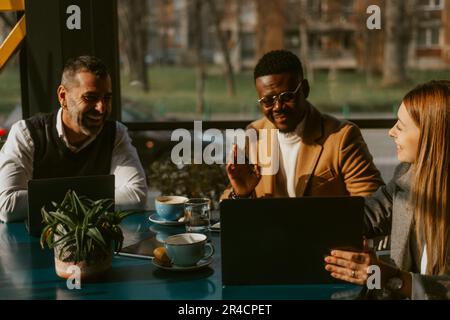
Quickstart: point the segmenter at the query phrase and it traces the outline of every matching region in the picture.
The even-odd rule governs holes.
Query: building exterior
[[[448,68],[450,65],[450,0],[419,0],[415,9],[415,14],[416,24],[413,33],[413,40],[411,44],[411,51],[409,65],[422,69],[433,69]]]
[[[227,45],[234,69],[252,68],[260,56],[266,51],[283,48],[297,52],[311,69],[354,69],[364,70],[368,68],[378,73],[383,65],[384,34],[383,29],[383,6],[385,1],[379,0],[229,0],[214,0],[221,18],[220,26],[227,39]],[[411,33],[409,39],[408,67],[426,69],[450,68],[450,0],[404,0],[410,2],[413,11],[404,17],[411,20]],[[150,36],[150,56],[152,61],[182,64],[195,64],[192,42],[196,35],[193,28],[194,22],[194,5],[196,0],[149,0],[151,11],[149,22]],[[207,62],[221,64],[224,59],[219,45],[213,18],[207,1],[202,1],[202,52]],[[368,5],[379,4],[382,14],[382,30],[368,30],[365,23],[370,14],[366,12]]]

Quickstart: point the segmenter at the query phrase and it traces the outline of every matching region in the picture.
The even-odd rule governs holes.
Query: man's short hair
[[[101,59],[93,56],[84,55],[75,58],[71,58],[67,61],[63,70],[61,84],[66,85],[73,81],[75,75],[80,72],[87,72],[91,73],[95,75],[99,78],[106,78],[109,74],[108,70],[106,66]]]
[[[285,73],[289,73],[299,77],[299,79],[303,79],[303,70],[301,62],[297,56],[293,53],[289,51],[285,50],[274,50],[276,51],[271,51],[263,55],[263,56],[258,62],[254,70],[254,80],[261,76],[277,74]]]

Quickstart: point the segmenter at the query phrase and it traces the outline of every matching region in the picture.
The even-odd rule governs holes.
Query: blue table
[[[54,258],[52,250],[40,248],[39,239],[29,236],[23,223],[0,224],[0,299],[140,299],[189,300],[206,299],[210,300],[231,299],[331,299],[339,299],[354,298],[361,288],[345,284],[331,285],[249,286],[223,287],[221,279],[220,234],[212,232],[210,237],[216,249],[213,262],[209,267],[189,273],[179,273],[158,269],[148,260],[119,256],[114,256],[112,269],[107,274],[103,280],[93,283],[82,282],[80,290],[67,288],[66,281],[57,277],[54,268]],[[148,220],[149,213],[142,213],[128,217],[122,225],[128,244],[156,234],[159,239],[169,234],[183,232],[183,227],[162,227],[154,224]]]

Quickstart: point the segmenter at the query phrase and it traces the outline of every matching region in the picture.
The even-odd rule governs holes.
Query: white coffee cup
[[[173,265],[184,267],[195,266],[200,260],[210,258],[214,253],[214,248],[211,243],[207,243],[207,235],[196,233],[184,233],[167,237],[164,242],[167,254]],[[209,248],[209,253],[205,252],[205,248]]]

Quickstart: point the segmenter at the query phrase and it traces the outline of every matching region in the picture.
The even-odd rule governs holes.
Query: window
[[[279,42],[278,36],[283,35],[282,46],[300,55],[301,40],[298,19],[284,19],[282,24],[259,25],[262,20],[258,18],[259,6],[265,2],[245,1],[228,2],[224,0],[216,0],[218,13],[222,22],[222,29],[227,35],[227,48],[234,73],[236,96],[229,96],[224,63],[222,49],[216,31],[213,17],[209,11],[207,2],[203,2],[202,30],[198,36],[194,29],[196,19],[194,1],[176,0],[151,0],[148,13],[154,18],[147,20],[150,42],[147,46],[148,61],[154,62],[148,66],[150,92],[140,92],[127,81],[128,71],[125,67],[121,73],[123,85],[121,93],[125,102],[122,109],[133,108],[136,114],[142,114],[134,121],[190,121],[194,119],[227,121],[234,120],[251,120],[262,115],[254,105],[255,91],[252,76],[253,68],[264,51],[280,48],[269,48],[270,44]],[[368,85],[361,87],[361,83],[367,84],[363,71],[367,69],[373,70],[376,79],[374,83],[379,83],[383,66],[382,61],[374,56],[383,56],[382,42],[376,35],[385,32],[369,33],[370,49],[360,43],[358,14],[367,19],[366,11],[355,11],[357,0],[340,0],[338,5],[336,0],[306,0],[307,15],[314,23],[308,24],[305,55],[310,59],[305,64],[318,73],[312,89],[311,102],[325,112],[338,112],[346,105],[350,105],[350,115],[356,110],[362,112],[376,112],[389,110],[403,95],[405,90],[396,92],[396,97],[389,96],[376,88]],[[440,45],[443,38],[439,20],[418,30],[415,41],[418,47],[432,47]],[[203,95],[197,95],[197,82],[198,72],[195,39],[201,35],[205,78]],[[330,70],[348,70],[339,83],[327,81],[326,73]],[[343,25],[338,21],[323,19],[327,10],[340,16],[343,14],[351,18]],[[297,1],[279,1],[280,13],[286,13],[294,4],[301,4]],[[431,7],[443,6],[444,0],[421,0],[420,5]],[[195,108],[201,96],[205,103],[203,108]],[[160,11],[163,4],[177,10]],[[415,61],[407,61],[407,65],[416,68]],[[167,17],[161,17],[160,12],[167,12]],[[360,101],[354,98],[361,92]],[[164,31],[165,36],[161,38],[160,30]],[[121,57],[124,62],[132,59]],[[136,37],[125,39],[135,41]],[[371,64],[368,68],[365,60]]]
[[[342,17],[345,21],[349,21],[353,13],[354,0],[344,0],[341,10],[342,10]]]
[[[354,48],[354,38],[352,33],[348,32],[346,32],[343,36],[342,47],[347,50],[350,50]]]
[[[253,59],[255,55],[255,34],[253,33],[247,32],[241,34],[241,53],[242,59]]]
[[[319,51],[322,49],[323,45],[322,41],[322,37],[320,34],[316,33],[313,33],[309,35],[308,40],[309,46],[312,51]]]
[[[203,127],[223,129],[245,127],[248,122],[263,116],[255,102],[257,96],[254,85],[253,69],[263,51],[280,48],[269,48],[274,41],[270,37],[283,35],[284,48],[300,54],[299,12],[291,9],[300,5],[300,0],[279,1],[280,12],[286,14],[282,24],[260,25],[258,5],[264,5],[265,1],[236,1],[216,0],[217,9],[221,19],[223,30],[228,30],[228,44],[229,55],[234,71],[236,96],[229,95],[225,75],[224,59],[210,59],[222,55],[212,15],[205,0],[201,18],[205,76],[203,96],[198,94],[197,87],[200,72],[196,62],[195,40],[197,35],[194,29],[196,21],[194,1],[180,0],[150,0],[149,14],[153,18],[146,20],[151,42],[147,47],[147,55],[157,62],[148,65],[150,91],[142,92],[130,80],[129,72],[125,67],[121,71],[122,85],[121,89],[123,121],[128,123],[145,169],[151,178],[148,183],[153,192],[177,193],[179,188],[194,183],[189,181],[177,184],[179,177],[198,176],[188,170],[196,168],[176,168],[170,161],[171,140],[170,135],[174,129],[183,128],[190,130],[194,120],[203,120]],[[311,90],[308,100],[321,111],[339,117],[372,119],[372,123],[381,124],[375,118],[384,120],[396,117],[397,108],[406,92],[412,87],[410,83],[387,89],[381,85],[383,62],[378,57],[383,55],[382,42],[373,31],[369,33],[370,49],[363,44],[358,33],[359,21],[367,19],[366,11],[354,11],[358,0],[306,0],[307,15],[312,21],[307,32],[307,73],[312,72]],[[395,161],[395,149],[385,129],[376,129],[380,131],[364,133],[372,153],[386,180],[390,179]],[[450,78],[450,63],[443,61],[447,67],[436,71],[417,70],[420,66],[416,58],[406,61],[409,67],[407,76],[416,84],[439,78]],[[431,47],[439,45],[443,35],[439,19],[437,23],[424,21],[414,40],[419,47]],[[216,171],[208,173],[208,179],[199,178],[193,182],[213,186],[218,181],[223,181],[222,171],[217,166]],[[417,5],[428,10],[444,7],[444,0],[420,0]],[[171,42],[164,42],[158,30],[170,30]],[[173,6],[173,10],[161,11],[164,4]],[[203,109],[197,107],[197,101],[204,101]],[[201,186],[198,190],[218,192]],[[436,19],[441,15],[432,13],[429,17]],[[340,24],[338,17],[343,17],[345,24]],[[129,37],[124,40],[134,40],[139,37]],[[148,122],[141,125],[129,122]],[[383,36],[385,29],[376,34]],[[225,121],[218,124],[211,121]],[[128,57],[121,57],[124,62]]]
[[[240,9],[240,16],[239,18],[242,25],[253,26],[257,25],[257,14],[256,3],[253,1],[239,1]]]
[[[311,17],[314,19],[321,19],[323,15],[323,11],[322,0],[308,0],[307,6],[309,13],[310,17]]]
[[[284,34],[285,39],[284,40],[285,45],[286,49],[294,51],[299,49],[300,47],[300,39],[299,32],[298,30],[292,31],[286,31]]]
[[[419,0],[418,5],[425,10],[442,10],[444,7],[444,0]]]
[[[422,27],[424,28],[419,28],[417,35],[417,45],[420,47],[426,48],[435,47],[440,45],[440,36],[441,28],[439,27]]]
[[[130,24],[146,21],[141,25],[147,32],[147,44],[140,46],[141,38],[136,34],[127,33],[120,43],[121,48],[126,47],[133,41],[137,42],[135,49],[146,48],[147,69],[135,68],[149,75],[150,90],[145,92],[139,88],[139,82],[132,78],[127,63],[133,59],[133,55],[121,56],[121,72],[122,120],[130,125],[130,132],[148,176],[151,192],[181,193],[192,192],[191,196],[205,196],[217,198],[227,182],[222,166],[210,167],[178,167],[170,160],[170,152],[175,143],[170,139],[173,130],[193,124],[193,120],[204,120],[203,128],[237,128],[237,122],[242,129],[250,121],[263,116],[255,103],[257,97],[252,74],[253,68],[259,58],[260,50],[266,43],[270,43],[268,28],[277,28],[275,35],[287,30],[284,36],[285,48],[299,54],[300,41],[298,20],[292,25],[285,19],[282,26],[274,23],[268,26],[258,26],[258,6],[265,1],[238,1],[216,0],[223,27],[228,29],[227,37],[233,41],[227,41],[231,62],[235,68],[236,96],[228,95],[223,65],[210,58],[220,53],[214,21],[205,0],[201,17],[205,75],[203,99],[206,103],[200,111],[196,110],[198,69],[196,62],[194,38],[196,38],[194,1],[182,0],[148,0],[148,12],[138,12],[139,19],[126,20]],[[399,102],[412,84],[389,88],[382,87],[380,73],[382,63],[365,59],[355,62],[356,67],[344,69],[347,56],[353,60],[366,54],[358,43],[358,31],[347,31],[358,27],[353,4],[358,0],[340,0],[340,7],[333,5],[336,0],[307,0],[307,12],[313,23],[309,24],[307,47],[308,65],[312,71],[311,91],[308,100],[321,111],[338,117],[363,118],[394,118]],[[16,56],[0,74],[0,129],[13,114],[15,122],[20,118],[20,82],[18,56]],[[395,161],[395,148],[385,129],[369,129],[362,131],[376,162],[386,180],[390,179]],[[443,44],[444,28],[432,21],[418,29],[416,41],[418,47],[433,47]],[[450,79],[450,63],[443,61],[447,68],[436,70],[416,70],[419,66],[413,58],[408,64],[408,77],[416,84],[433,79]],[[417,0],[422,11],[444,9],[445,0]],[[326,16],[336,14],[346,17],[344,26],[328,21]],[[382,56],[382,48],[376,46],[382,42],[370,37],[372,54]],[[10,31],[0,15],[0,40]],[[280,6],[300,4],[300,0],[278,1]],[[374,71],[369,82],[366,71],[365,60],[373,63],[367,70]],[[442,13],[433,11],[428,17],[435,19]],[[240,10],[230,10],[230,4],[238,6]],[[346,54],[343,58],[339,55],[331,56],[333,52]],[[216,127],[215,120],[227,122]],[[362,11],[362,17],[366,20],[367,14]],[[209,141],[201,140],[202,147]],[[240,12],[240,16],[232,16],[236,12]],[[130,3],[130,0],[117,0]]]

